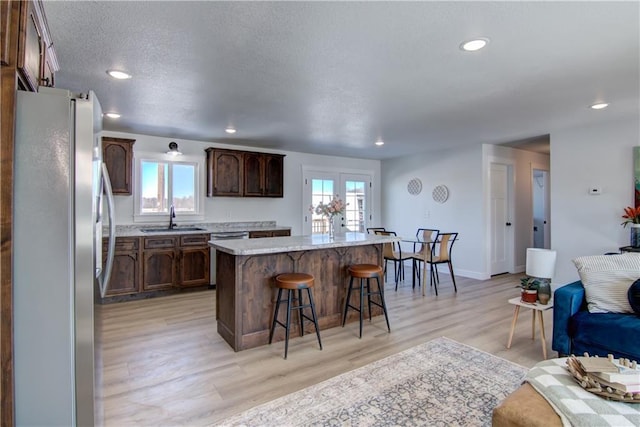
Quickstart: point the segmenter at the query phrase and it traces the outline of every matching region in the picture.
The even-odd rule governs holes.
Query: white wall
[[[278,225],[291,226],[293,235],[302,234],[302,216],[306,211],[302,204],[302,166],[319,168],[354,170],[355,169],[371,171],[374,177],[372,192],[372,210],[374,219],[380,216],[380,161],[308,154],[287,151],[260,149],[244,146],[237,146],[197,141],[165,138],[145,135],[104,131],[103,136],[135,139],[134,150],[134,158],[136,152],[167,152],[169,141],[176,141],[184,155],[205,155],[204,148],[215,147],[253,151],[275,152],[286,155],[284,162],[284,198],[245,198],[221,197],[205,198],[205,222],[271,221],[277,221]],[[116,224],[133,224],[134,201],[133,196],[115,196]],[[137,181],[134,176],[134,186]],[[176,220],[180,224],[180,217]]]
[[[478,146],[444,150],[382,161],[382,221],[379,225],[396,232],[401,236],[415,236],[417,228],[435,228],[442,231],[459,232],[459,240],[455,244],[453,252],[454,271],[456,275],[481,278],[485,269],[483,256],[484,250],[484,217],[482,212],[483,200],[482,165],[482,146]],[[443,204],[435,202],[432,197],[432,190],[438,185],[446,185],[449,190],[449,199]],[[417,196],[407,193],[407,183],[414,178],[419,178],[422,182],[422,192]],[[413,247],[408,243],[403,243],[403,249],[409,250]]]
[[[478,279],[486,279],[490,277],[488,230],[488,167],[490,158],[501,158],[512,162],[514,171],[514,216],[513,221],[515,232],[514,243],[515,251],[513,272],[524,271],[526,248],[532,243],[532,209],[531,171],[532,165],[542,169],[549,168],[549,156],[507,147],[488,145],[471,147],[453,148],[383,161],[382,165],[383,207],[383,221],[379,224],[404,236],[414,236],[417,228],[435,228],[444,231],[457,231],[460,235],[453,252],[455,274]],[[450,196],[445,204],[436,203],[432,197],[433,188],[441,183],[449,188]],[[413,178],[419,178],[423,185],[422,193],[416,197],[407,192],[407,182]],[[410,249],[411,244],[404,244],[403,248]]]
[[[555,284],[565,284],[579,279],[572,261],[576,256],[602,254],[609,251],[616,252],[618,248],[629,244],[629,230],[621,226],[623,208],[634,204],[634,190],[632,148],[640,144],[639,118],[637,117],[628,121],[585,127],[557,132],[551,135],[551,214],[552,228],[551,245],[558,253]],[[596,196],[587,194],[590,186],[602,187],[602,194]]]

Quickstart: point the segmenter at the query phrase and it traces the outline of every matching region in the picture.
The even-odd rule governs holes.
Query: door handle
[[[512,225],[511,222],[507,222],[506,225],[507,226],[511,226]]]

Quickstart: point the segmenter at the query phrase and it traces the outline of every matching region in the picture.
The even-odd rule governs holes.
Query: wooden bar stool
[[[300,325],[300,335],[304,336],[304,329],[303,320],[306,319],[314,323],[320,350],[322,350],[322,346],[317,319],[314,302],[311,289],[314,285],[314,276],[303,273],[287,273],[276,276],[275,281],[278,292],[273,321],[270,332],[269,341],[271,345],[276,324],[279,324],[285,328],[285,346],[284,359],[287,359],[291,314],[291,310],[298,310]],[[286,323],[282,323],[278,319],[279,308],[281,303],[287,303]],[[303,305],[302,289],[307,291],[309,303]],[[304,314],[303,308],[311,308],[311,317]],[[283,290],[287,290],[287,298],[281,299]],[[297,305],[292,307],[292,301],[297,301]],[[294,296],[297,289],[297,298]]]
[[[367,298],[369,317],[371,322],[371,306],[375,305],[382,308],[385,318],[388,330],[390,332],[389,320],[384,297],[384,290],[380,283],[383,271],[381,266],[370,264],[356,264],[348,267],[348,271],[351,276],[347,295],[345,303],[342,326],[345,326],[348,309],[351,308],[359,312],[360,318],[360,338],[362,337],[364,302],[365,294]],[[359,288],[360,295],[360,303],[359,308],[351,305],[350,301],[352,290]],[[370,279],[376,278],[378,290],[372,291],[370,285]],[[372,301],[372,295],[379,295],[381,302]],[[354,278],[360,278],[360,284],[353,287]],[[365,284],[364,279],[366,279],[366,293],[365,290]]]

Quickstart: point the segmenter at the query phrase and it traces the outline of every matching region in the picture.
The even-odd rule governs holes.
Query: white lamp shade
[[[545,249],[531,248],[527,248],[526,257],[526,275],[531,277],[552,279],[554,274],[556,259],[556,251]]]

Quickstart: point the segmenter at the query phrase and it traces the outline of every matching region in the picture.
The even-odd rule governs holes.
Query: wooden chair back
[[[398,258],[396,250],[396,242],[383,243],[383,257],[386,259],[396,259]],[[390,231],[380,230],[376,230],[374,234],[380,235],[393,236],[397,236],[396,232]]]
[[[439,233],[438,236],[439,251],[438,252],[438,262],[447,262],[451,260],[452,247],[455,242],[457,238],[458,234],[457,232],[451,232],[447,233]]]
[[[424,253],[425,249],[428,252],[433,252],[434,247],[433,243],[437,241],[439,230],[433,229],[419,228],[416,233],[416,238],[424,241],[424,243],[420,244],[420,249],[416,250],[418,244],[414,244],[414,252],[419,253]]]

